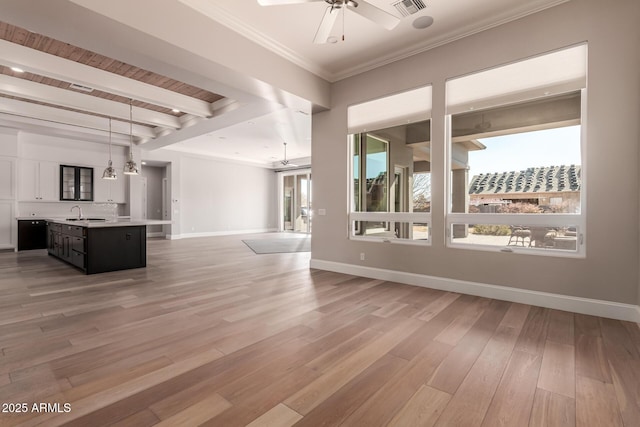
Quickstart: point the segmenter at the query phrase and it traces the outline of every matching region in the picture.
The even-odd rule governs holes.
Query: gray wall
[[[183,237],[261,231],[275,231],[277,227],[277,180],[274,171],[263,167],[242,163],[188,154],[166,149],[142,152],[142,159],[167,163],[167,175],[170,182],[172,223],[169,234],[173,237]]]
[[[476,282],[633,304],[640,302],[638,267],[640,256],[638,248],[639,217],[638,154],[640,111],[640,28],[637,24],[640,8],[638,0],[618,0],[614,2],[580,0],[567,3],[457,41],[369,72],[332,84],[332,110],[313,115],[313,142],[314,204],[316,209],[326,209],[326,216],[315,216],[312,249],[312,260],[331,261]],[[586,259],[575,259],[454,249],[446,248],[444,231],[445,194],[445,96],[444,87],[446,79],[580,43],[589,42],[587,116],[585,121],[587,140],[586,162],[588,177],[585,186],[587,201]],[[349,241],[347,219],[348,203],[347,106],[385,95],[433,83],[432,181],[433,243],[431,247],[421,247]],[[359,261],[359,252],[366,252],[366,261]]]
[[[273,171],[263,168],[187,156],[183,156],[181,164],[182,172],[180,177],[182,200],[181,214],[182,218],[182,233],[203,233],[260,230],[276,228],[276,208],[277,198],[276,175]]]

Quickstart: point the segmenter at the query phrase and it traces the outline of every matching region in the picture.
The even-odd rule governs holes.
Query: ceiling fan
[[[285,142],[283,142],[284,146],[284,158],[280,163],[284,166],[292,167],[296,167],[299,165],[293,164],[288,160],[287,159],[286,151],[287,143]]]
[[[319,44],[327,43],[329,37],[340,11],[344,8],[348,8],[363,17],[380,25],[389,30],[393,29],[400,21],[397,17],[371,4],[364,0],[268,0],[258,0],[258,3],[263,6],[282,5],[301,3],[319,2],[323,1],[329,5],[326,10],[314,38],[314,43]]]

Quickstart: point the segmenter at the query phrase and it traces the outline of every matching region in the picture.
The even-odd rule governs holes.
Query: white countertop
[[[85,220],[74,220],[70,221],[64,218],[38,217],[17,217],[18,220],[44,220],[66,225],[72,225],[90,228],[122,227],[133,226],[167,225],[173,222],[169,220],[132,219],[126,218],[121,218],[114,220],[99,221]]]

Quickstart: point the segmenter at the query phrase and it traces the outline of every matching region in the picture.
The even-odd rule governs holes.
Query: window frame
[[[569,258],[586,258],[587,238],[586,228],[587,200],[587,180],[586,136],[587,122],[586,115],[587,87],[579,89],[580,95],[580,141],[581,171],[580,206],[580,213],[549,213],[529,214],[525,213],[517,214],[491,213],[452,213],[452,119],[453,114],[446,114],[445,133],[446,184],[445,201],[447,207],[445,217],[445,246],[449,248],[471,250]],[[454,241],[452,229],[454,224],[480,224],[537,227],[576,227],[576,250],[561,249],[475,244]]]
[[[409,202],[409,212],[389,212],[390,194],[392,190],[389,177],[390,169],[395,174],[395,165],[391,163],[391,145],[387,140],[387,212],[362,211],[367,208],[363,201],[362,187],[367,185],[359,178],[360,211],[355,211],[354,161],[355,145],[359,144],[358,172],[366,175],[365,156],[363,152],[363,147],[366,143],[366,132],[347,135],[348,156],[349,160],[348,187],[348,204],[349,208],[347,234],[349,240],[422,246],[432,246],[432,227],[431,212],[412,212],[413,206]],[[393,238],[385,236],[360,235],[357,225],[360,221],[383,222],[387,224],[387,228],[394,223],[407,223],[411,227],[415,224],[427,224],[428,230],[428,235],[426,239],[417,239]],[[424,120],[431,120],[430,117]]]

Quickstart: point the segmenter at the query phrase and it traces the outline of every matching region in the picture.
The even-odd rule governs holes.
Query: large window
[[[431,101],[431,87],[426,87],[349,107],[349,145],[351,149],[351,186],[350,238],[402,243],[430,243],[430,201],[431,125],[430,121]]]
[[[543,254],[584,255],[585,211],[584,184],[585,180],[583,115],[586,87],[586,46],[578,46],[513,64],[450,80],[446,84],[449,139],[449,154],[447,235],[449,245],[470,248]]]

